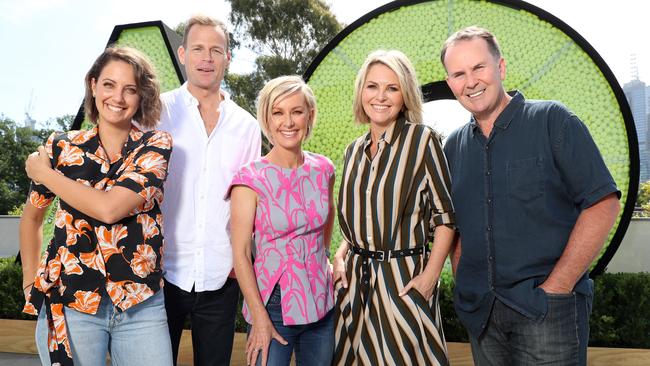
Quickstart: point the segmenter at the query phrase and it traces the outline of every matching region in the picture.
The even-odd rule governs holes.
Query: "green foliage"
[[[30,181],[25,172],[24,167],[24,163],[26,158],[31,152],[36,151],[37,147],[46,139],[50,131],[46,130],[36,130],[26,127],[20,127],[12,120],[2,115],[0,115],[0,164],[0,214],[6,214],[11,210],[25,202],[26,196],[28,192]]]
[[[641,212],[635,212],[635,216],[642,217],[650,217],[650,181],[647,181],[640,184],[636,204],[635,206],[641,208]]]
[[[225,82],[235,101],[255,116],[255,100],[258,92],[268,80],[283,75],[302,74],[313,59],[324,45],[339,32],[342,27],[324,2],[316,0],[275,0],[262,2],[251,0],[228,0],[231,4],[230,22],[236,27],[232,39],[240,40],[241,44],[254,50],[260,55],[255,61],[255,71],[246,75],[226,74]]]
[[[8,258],[0,258],[0,318],[9,319],[34,319],[33,316],[22,313],[22,309],[25,302],[22,290],[22,270],[20,265],[16,263],[13,256]]]
[[[605,273],[597,278],[595,282],[595,295],[592,314],[590,320],[591,331],[590,336],[590,346],[622,347],[639,348],[650,348],[650,273]]]

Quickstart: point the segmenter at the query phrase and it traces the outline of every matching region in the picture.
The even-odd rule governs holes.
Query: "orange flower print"
[[[78,311],[91,314],[96,312],[101,300],[101,296],[97,293],[90,291],[83,291],[79,290],[74,293],[75,301],[67,306]]]
[[[110,231],[103,226],[95,229],[96,234],[101,252],[105,262],[114,254],[121,254],[124,247],[118,247],[118,242],[128,236],[128,231],[126,227],[121,224],[116,225],[112,225]]]
[[[140,139],[144,133],[137,129],[138,128],[132,127],[129,133],[130,138],[135,141]]]
[[[71,144],[64,140],[60,140],[57,144],[61,149],[61,152],[58,158],[57,167],[62,166],[79,166],[83,165],[84,161],[83,157],[84,155],[83,151],[79,148],[71,145]]]
[[[47,198],[44,196],[35,191],[31,191],[29,198],[30,203],[35,207],[40,208],[44,208],[50,205],[54,198]]]
[[[49,329],[55,334],[50,334],[49,341],[49,347],[51,352],[57,349],[59,344],[63,345],[68,357],[72,358],[72,356],[69,344],[67,337],[67,331],[65,323],[65,319],[63,313],[63,304],[51,304],[51,310],[53,321],[52,329]]]
[[[77,219],[79,220],[74,221],[74,225],[66,225],[66,234],[67,238],[66,241],[66,245],[71,246],[77,244],[77,236],[85,236],[90,238],[86,231],[92,231],[92,228],[88,222],[82,219]]]
[[[157,256],[153,249],[150,245],[145,244],[137,245],[137,251],[135,252],[130,264],[134,274],[142,278],[146,277],[155,269],[156,261]]]
[[[160,188],[151,186],[150,186],[138,193],[146,200],[140,211],[142,212],[146,212],[152,209],[156,200],[158,203],[162,203],[163,199],[163,194]]]
[[[47,267],[47,278],[50,283],[54,283],[60,278],[61,266],[61,262],[58,260],[52,260],[48,262]]]
[[[46,142],[45,145],[45,149],[48,154],[48,156],[51,160],[53,158],[52,147],[53,141],[55,137],[58,134],[55,132],[53,132],[49,137]]]
[[[165,158],[160,154],[154,151],[150,151],[139,157],[136,161],[136,164],[141,168],[140,173],[152,173],[159,179],[164,179],[166,175],[167,162]]]
[[[124,281],[114,282],[109,279],[107,279],[106,285],[106,289],[109,296],[112,300],[116,304],[121,302],[125,295],[125,292],[123,286]]]
[[[55,217],[55,226],[59,228],[63,228],[67,226],[72,224],[73,216],[66,211],[62,209],[58,209],[56,212]]]
[[[153,292],[147,285],[138,283],[130,283],[125,285],[126,294],[126,298],[118,305],[122,310],[126,310],[132,306],[142,302],[148,298],[153,295]]]
[[[93,187],[94,188],[98,190],[104,190],[106,187],[108,182],[110,181],[109,178],[106,177],[102,179],[94,184]]]
[[[155,147],[166,150],[170,149],[172,145],[172,140],[171,136],[167,133],[160,131],[148,139],[148,143],[147,141],[147,146],[151,147]]]
[[[116,181],[121,182],[127,179],[130,179],[144,187],[148,180],[144,175],[132,171],[122,174]]]
[[[83,269],[79,265],[79,261],[67,248],[62,246],[58,249],[58,253],[57,253],[60,258],[61,263],[64,271],[66,275],[79,275],[83,274]]]
[[[85,156],[87,157],[92,161],[100,165],[101,166],[100,171],[105,174],[109,171],[110,165],[108,161],[109,160],[101,156],[106,154],[99,154],[99,151],[104,151],[100,149],[96,151],[98,154],[94,154],[90,152],[86,151]]]
[[[27,301],[22,310],[22,312],[32,315],[38,315],[38,313],[34,306],[31,302]]]
[[[89,253],[81,253],[79,258],[83,264],[89,268],[96,270],[103,274],[105,277],[106,273],[105,268],[105,264],[103,258],[99,255],[98,251],[94,251]]]
[[[85,143],[88,141],[97,134],[97,132],[95,128],[94,128],[90,130],[77,130],[69,131],[67,134],[68,138],[73,144],[77,145]]]
[[[65,320],[63,312],[63,304],[51,304],[50,308],[54,324],[53,325],[54,332],[56,336],[55,339],[57,343],[61,343],[66,336],[65,331],[66,329],[65,324]]]
[[[145,241],[150,238],[154,237],[159,234],[159,230],[154,219],[153,219],[147,214],[139,214],[136,219],[136,220],[142,227],[143,236]]]

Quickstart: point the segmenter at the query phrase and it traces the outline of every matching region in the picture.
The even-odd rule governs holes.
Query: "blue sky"
[[[22,123],[26,109],[39,122],[66,114],[75,114],[82,100],[84,74],[105,45],[114,25],[153,20],[161,20],[172,28],[196,12],[206,13],[226,20],[230,6],[222,0],[156,0],[116,0],[99,2],[86,0],[0,0],[0,41],[4,49],[0,62],[0,113]],[[638,59],[640,78],[650,84],[650,43],[644,38],[648,33],[646,22],[647,12],[642,10],[643,0],[530,0],[529,2],[555,15],[576,30],[599,52],[622,84],[630,80],[630,54],[635,53]],[[353,0],[326,0],[339,20],[347,24],[389,1]],[[245,51],[235,52],[231,69],[234,73],[250,71],[253,55]]]

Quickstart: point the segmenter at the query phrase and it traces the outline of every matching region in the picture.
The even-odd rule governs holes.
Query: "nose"
[[[466,84],[468,88],[472,89],[477,86],[478,82],[478,78],[475,77],[471,74],[473,73],[469,73],[466,78]]]

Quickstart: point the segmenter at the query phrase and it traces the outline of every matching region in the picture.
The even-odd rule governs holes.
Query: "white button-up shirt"
[[[222,91],[223,99],[219,107],[219,121],[209,137],[198,108],[198,100],[189,92],[186,83],[179,88],[162,94],[163,111],[158,129],[169,132],[173,139],[173,151],[169,162],[168,175],[164,188],[164,201],[162,205],[165,241],[163,263],[166,280],[186,291],[191,291],[193,285],[196,291],[215,291],[223,286],[232,268],[232,251],[227,228],[230,216],[230,203],[224,200],[225,193],[239,167],[259,157],[261,148],[261,133],[257,121],[247,112],[231,100],[226,92]]]

